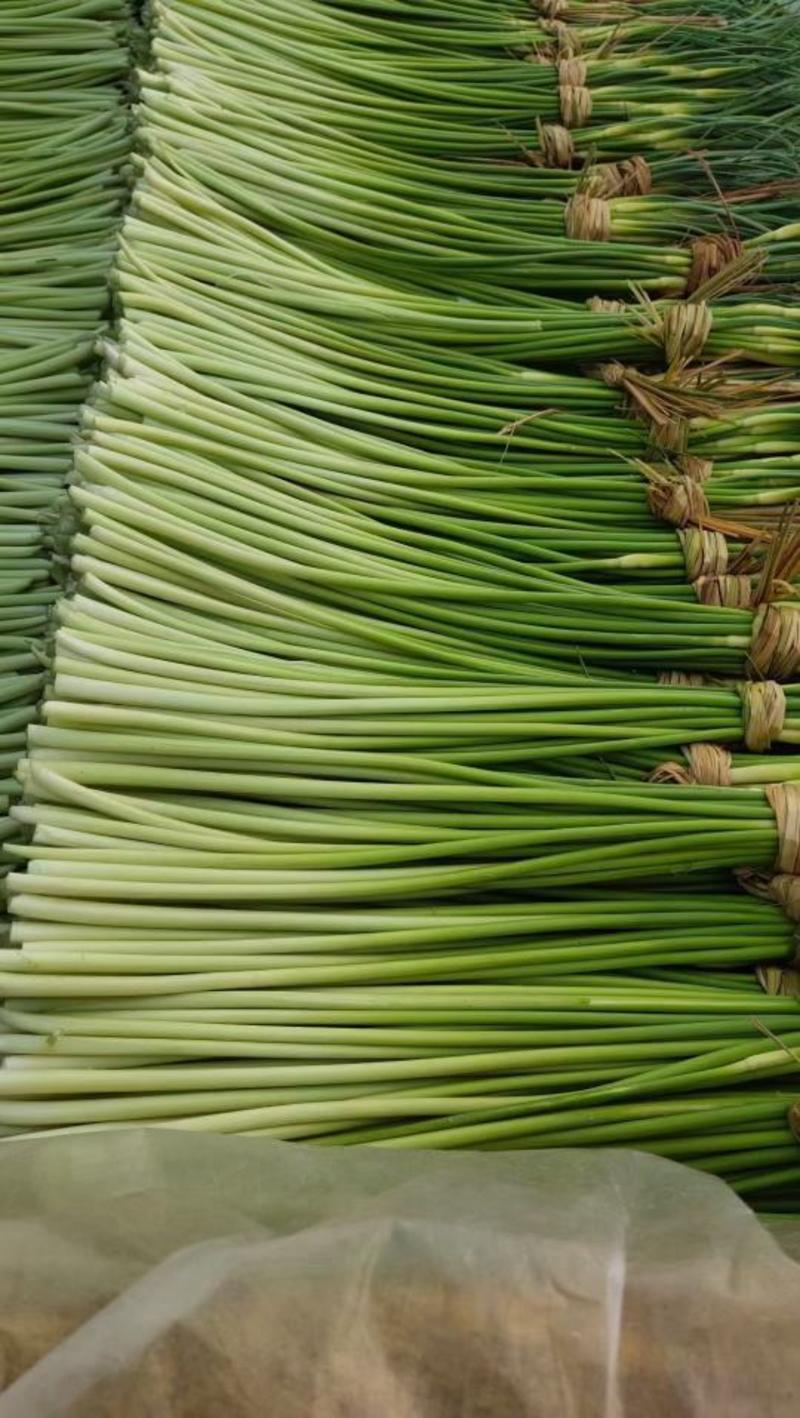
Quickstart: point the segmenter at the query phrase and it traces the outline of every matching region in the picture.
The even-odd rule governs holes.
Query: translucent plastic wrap
[[[0,1179],[0,1418],[272,1418],[742,1418],[792,1418],[800,1391],[800,1267],[723,1183],[645,1154],[569,1151],[481,1155],[342,1150],[153,1130],[74,1135],[4,1144]]]

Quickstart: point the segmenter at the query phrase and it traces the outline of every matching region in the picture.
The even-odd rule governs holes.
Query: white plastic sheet
[[[800,1406],[800,1267],[721,1182],[644,1154],[619,1151],[447,1154],[335,1149],[155,1130],[86,1134],[8,1143],[0,1148],[0,1418],[314,1418],[720,1418],[793,1418]]]

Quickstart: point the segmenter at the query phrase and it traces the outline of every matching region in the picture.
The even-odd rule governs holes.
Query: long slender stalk
[[[64,570],[54,559],[52,523],[70,466],[81,401],[88,390],[95,364],[94,342],[109,313],[108,278],[126,187],[122,167],[129,149],[128,122],[122,87],[129,66],[129,11],[125,0],[104,0],[90,7],[76,7],[67,0],[54,0],[45,7],[14,3],[4,6],[0,21],[0,243],[4,271],[0,296],[0,703],[0,840],[4,845],[15,832],[8,810],[18,794],[12,775],[44,684],[42,645]],[[4,851],[0,857],[0,874],[8,868]]]

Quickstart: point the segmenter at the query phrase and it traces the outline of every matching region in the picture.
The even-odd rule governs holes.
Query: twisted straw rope
[[[693,585],[711,580],[717,580],[726,575],[728,563],[728,548],[726,538],[722,533],[697,526],[679,526],[677,532],[683,552],[687,578]]]
[[[609,241],[611,234],[611,210],[609,202],[603,197],[592,195],[586,192],[577,192],[565,203],[564,222],[566,235],[573,239],[586,240]]]
[[[694,583],[694,589],[700,604],[737,609],[754,609],[757,603],[755,598],[756,592],[752,577],[748,575],[711,574],[699,577]]]
[[[576,128],[585,126],[591,116],[593,104],[591,92],[586,84],[587,74],[587,62],[579,57],[572,57],[557,60],[557,74],[559,99],[563,124],[568,129]]]
[[[572,166],[575,154],[574,141],[569,131],[564,126],[557,124],[545,124],[540,121],[537,125],[543,164],[548,167],[568,169]]]
[[[775,816],[778,838],[778,848],[774,866],[776,876],[786,875],[800,879],[800,785],[791,782],[769,784],[764,791]]]
[[[769,900],[779,906],[792,921],[800,922],[800,877],[789,873],[777,873],[773,874],[758,872],[745,868],[736,873],[737,879],[743,888],[760,899]],[[786,786],[798,787],[796,785],[781,785]]]
[[[691,303],[677,303],[669,307],[660,322],[657,331],[670,367],[682,366],[700,357],[711,332],[713,321],[712,311],[705,302],[699,301]]]
[[[587,64],[580,56],[581,44],[578,34],[557,17],[568,9],[567,0],[537,0],[537,7],[544,18],[543,27],[555,39],[555,53],[538,53],[534,56],[538,62],[552,63],[556,67],[561,124],[537,124],[540,146],[544,163],[548,167],[571,168],[575,157],[575,146],[570,129],[585,126],[592,113],[592,95],[586,84]]]
[[[767,995],[800,998],[800,970],[796,969],[798,962],[797,955],[791,967],[787,968],[776,966],[757,966],[756,975],[759,983]],[[796,1103],[789,1111],[789,1122],[795,1137],[800,1141],[800,1109]]]
[[[567,237],[585,240],[609,240],[612,234],[612,211],[609,199],[647,194],[652,188],[652,173],[646,160],[638,155],[617,163],[605,163],[588,168],[581,187],[565,204],[564,221]]]
[[[691,523],[698,527],[711,517],[708,500],[702,484],[684,464],[682,459],[676,473],[663,483],[649,484],[648,498],[651,510],[655,516],[677,528],[684,529]]]
[[[727,787],[731,785],[732,756],[728,749],[712,743],[698,743],[683,749],[687,764],[674,761],[662,763],[650,776],[650,781],[658,783],[674,783],[685,786]]]
[[[691,263],[686,283],[685,295],[689,296],[739,258],[744,250],[742,242],[738,238],[723,234],[707,234],[696,238],[690,243]]]
[[[781,603],[766,603],[758,607],[754,622],[749,653],[752,678],[788,681],[794,678],[800,666],[800,607]]]
[[[647,195],[652,189],[652,172],[645,158],[639,154],[617,162],[597,164],[588,170],[585,186],[585,190],[596,196],[606,198]]]
[[[561,20],[544,18],[541,22],[541,28],[547,33],[552,35],[555,41],[557,57],[564,58],[570,58],[580,53],[582,47],[579,33]]]
[[[743,721],[744,739],[748,750],[758,753],[769,751],[775,741],[779,740],[784,729],[787,705],[785,692],[781,684],[773,680],[744,682],[739,687],[743,708]]]

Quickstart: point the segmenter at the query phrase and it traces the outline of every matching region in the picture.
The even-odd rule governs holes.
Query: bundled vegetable
[[[169,0],[154,10],[153,70],[141,76],[135,187],[114,271],[121,316],[82,424],[70,496],[55,536],[70,545],[77,590],[59,605],[50,696],[21,766],[10,939],[1,954],[0,1125],[6,1131],[141,1122],[388,1146],[529,1146],[632,1142],[728,1175],[746,1195],[796,1198],[799,1171],[790,1118],[800,1025],[792,963],[800,805],[792,747],[800,734],[797,498],[800,326],[794,301],[800,229],[792,220],[790,77],[774,79],[775,34],[794,49],[797,28],[777,4],[755,21],[741,0],[710,0],[695,16],[676,3],[493,5],[443,0],[423,16],[413,4]],[[768,992],[740,971],[761,963]]]
[[[0,1079],[0,1123],[9,1135],[34,1127],[136,1123],[272,1136],[402,1146],[552,1146],[624,1143],[687,1159],[746,1184],[752,1169],[791,1169],[797,1155],[786,1114],[792,1100],[790,1047],[799,1041],[796,1009],[786,1000],[766,998],[744,979],[683,982],[664,973],[661,979],[589,975],[573,983],[456,984],[364,989],[203,989],[161,996],[90,1001],[39,999],[6,1005],[4,1047],[10,1056]],[[764,1033],[752,1038],[752,1010],[758,1010]],[[756,1069],[764,1081],[754,1088],[749,1079]],[[775,1030],[785,1031],[786,1048],[776,1042]]]

